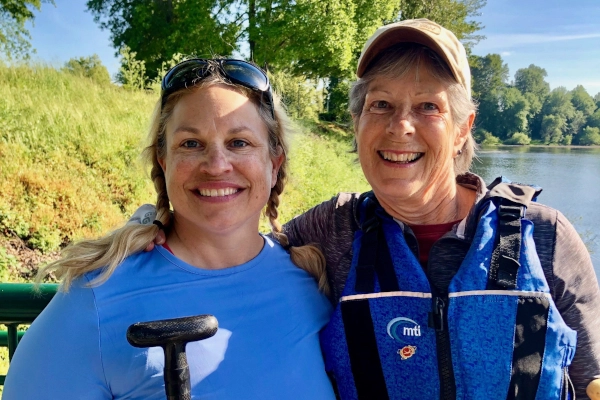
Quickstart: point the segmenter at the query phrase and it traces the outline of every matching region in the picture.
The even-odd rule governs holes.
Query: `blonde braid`
[[[272,230],[272,234],[284,248],[289,251],[291,260],[295,265],[304,270],[316,279],[320,291],[326,295],[330,295],[330,290],[326,272],[326,260],[319,248],[312,244],[301,246],[290,246],[288,237],[282,231],[282,227],[278,220],[278,216],[279,196],[284,190],[286,178],[285,161],[278,173],[276,185],[272,189],[266,207],[265,213],[269,220]]]

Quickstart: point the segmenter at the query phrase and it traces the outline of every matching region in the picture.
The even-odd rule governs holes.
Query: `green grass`
[[[22,237],[30,247],[46,252],[54,250],[74,239],[97,235],[119,224],[141,203],[153,199],[150,185],[137,161],[141,142],[145,135],[148,121],[156,96],[142,92],[129,92],[113,85],[97,85],[88,79],[76,77],[43,65],[10,67],[0,66],[0,143],[0,178],[3,188],[0,195],[0,233]]]

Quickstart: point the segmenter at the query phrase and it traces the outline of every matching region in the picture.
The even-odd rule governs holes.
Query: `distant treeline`
[[[479,105],[475,134],[477,142],[488,144],[527,144],[534,143],[572,145],[600,145],[600,92],[593,97],[580,85],[570,91],[563,87],[558,87],[552,90],[545,80],[547,75],[546,70],[533,64],[528,67],[517,70],[512,82],[508,84],[508,67],[498,54],[489,54],[484,57],[472,56],[470,60],[473,76],[473,94]]]

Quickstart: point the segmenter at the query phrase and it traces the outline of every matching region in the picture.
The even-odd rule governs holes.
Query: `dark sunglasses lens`
[[[268,80],[265,74],[258,68],[246,62],[234,60],[228,60],[221,65],[229,78],[237,81],[248,86],[261,91],[267,91],[269,88]]]
[[[178,89],[189,85],[193,85],[195,81],[199,78],[201,79],[205,77],[207,73],[207,63],[200,60],[190,60],[173,67],[164,78],[162,84],[162,90]]]

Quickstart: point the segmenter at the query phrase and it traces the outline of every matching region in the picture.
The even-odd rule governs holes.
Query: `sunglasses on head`
[[[216,59],[212,60],[204,59],[189,59],[178,64],[169,70],[162,80],[161,87],[161,99],[163,108],[169,95],[180,89],[192,86],[209,76],[213,73],[215,63],[224,77],[232,83],[237,84],[258,92],[265,98],[274,119],[274,109],[270,83],[266,74],[258,67],[248,62],[242,60],[228,59]]]

